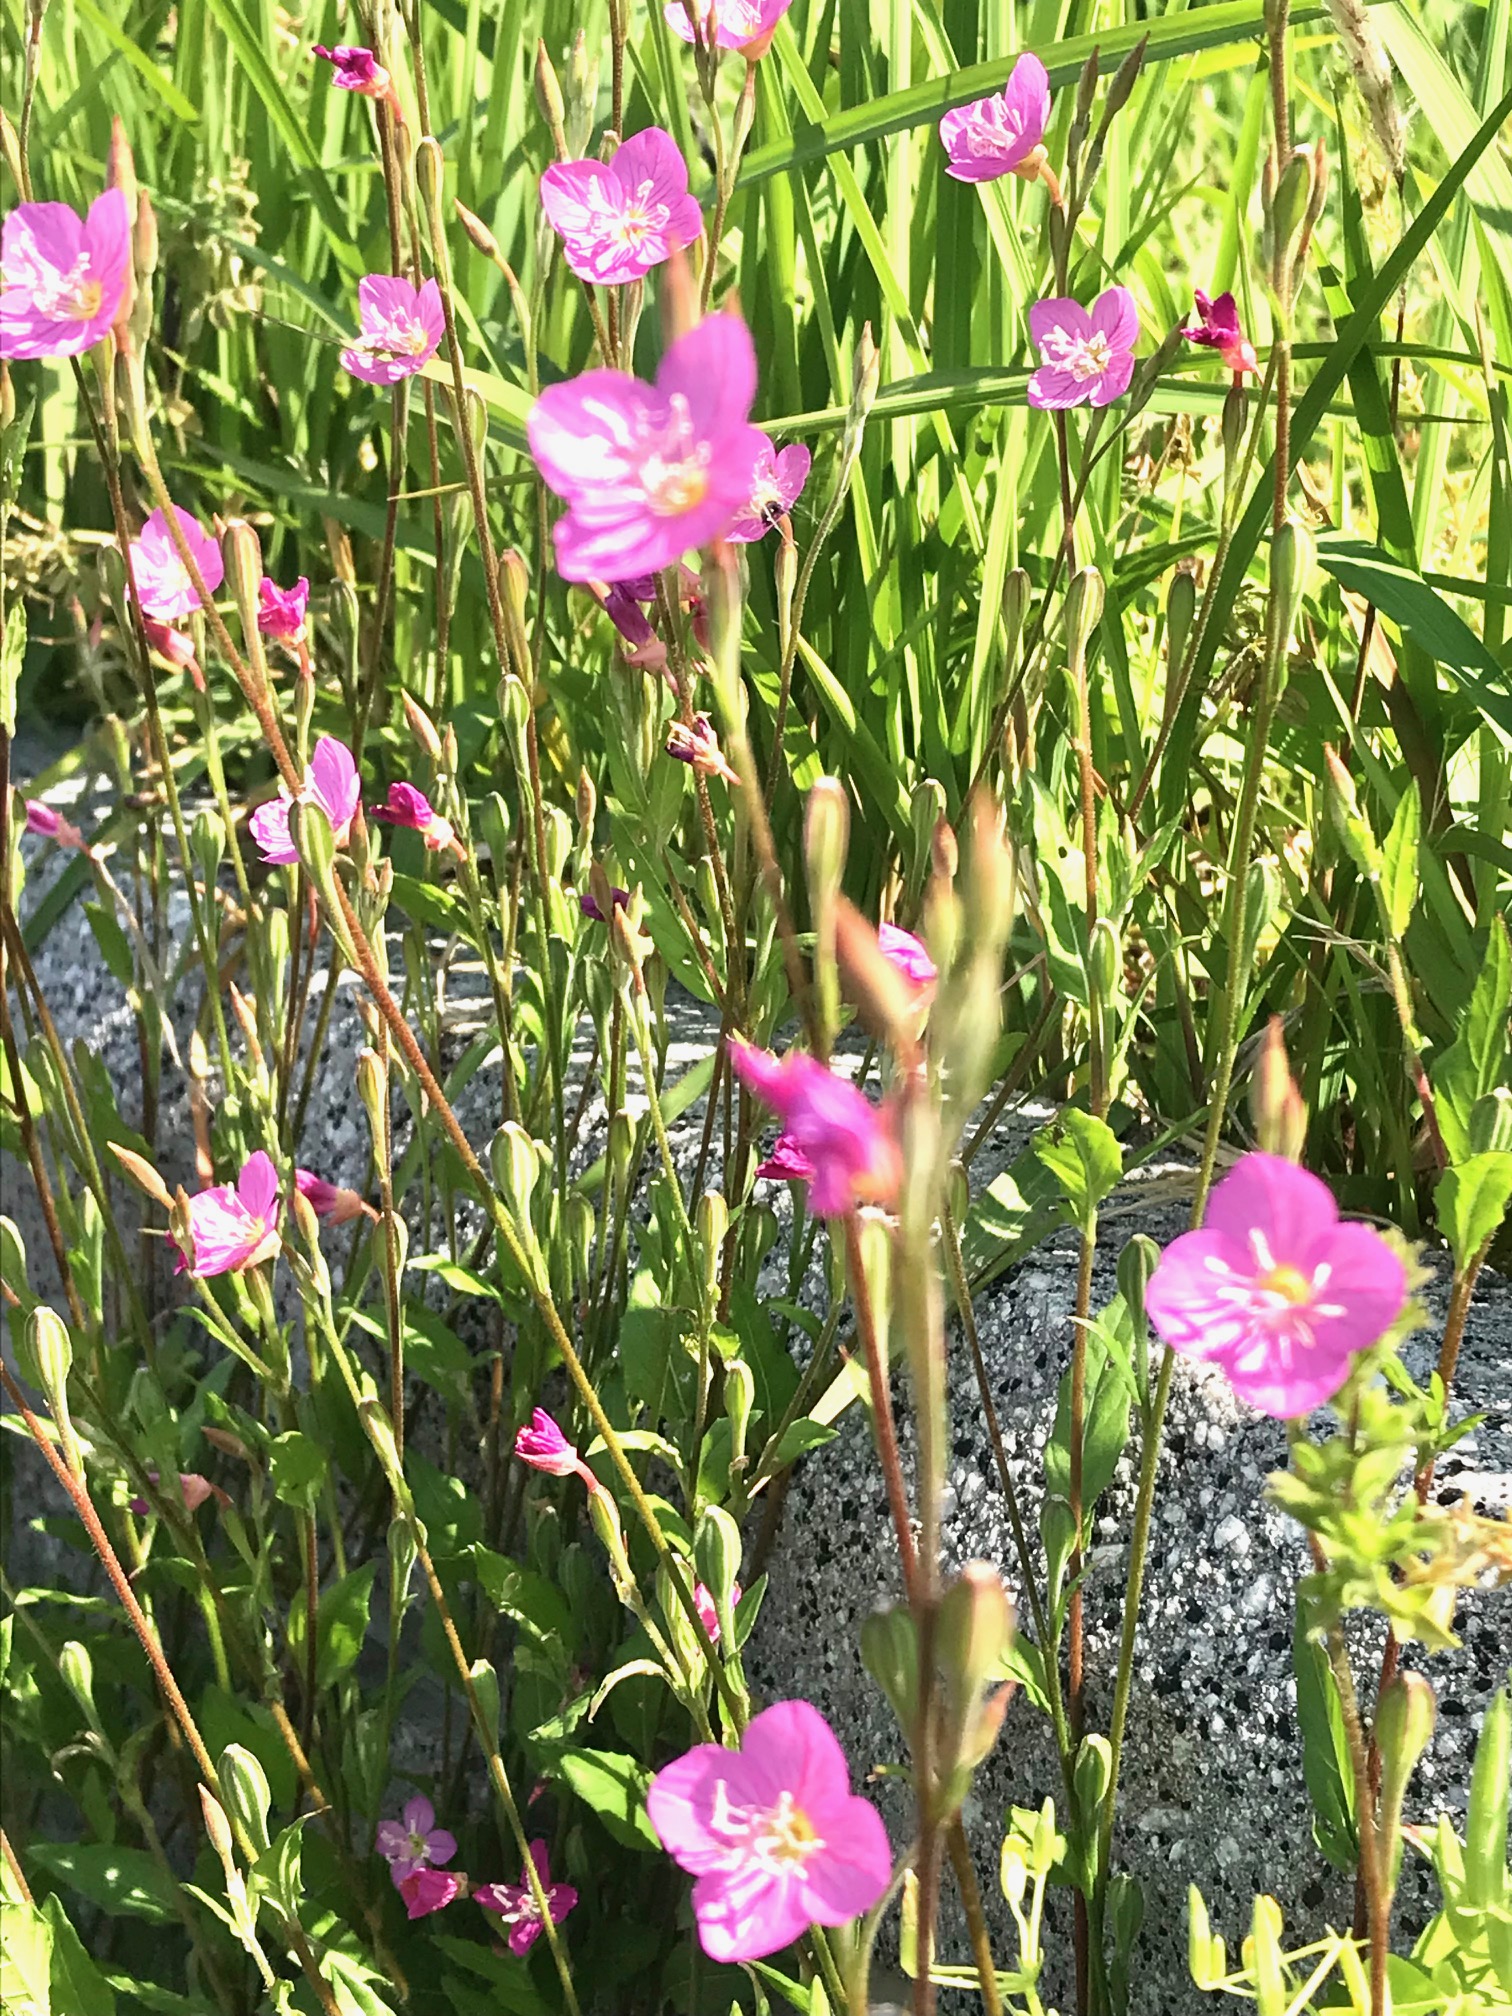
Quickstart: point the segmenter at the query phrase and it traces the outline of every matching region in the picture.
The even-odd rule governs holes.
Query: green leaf
[[[1420,887],[1419,862],[1422,828],[1420,791],[1414,778],[1400,799],[1382,851],[1381,891],[1391,935],[1399,943],[1405,935]]]
[[[794,1420],[784,1432],[774,1455],[772,1467],[777,1470],[794,1462],[802,1455],[835,1439],[835,1430],[811,1418]]]
[[[326,1453],[313,1439],[297,1430],[290,1430],[276,1437],[270,1446],[269,1457],[275,1494],[281,1501],[306,1510],[312,1506],[325,1480],[328,1464]]]
[[[93,0],[76,0],[79,13],[106,39],[114,50],[154,91],[175,119],[187,125],[196,124],[200,117],[199,109],[178,90],[164,66],[155,62],[149,53],[124,33]]]
[[[50,1974],[53,2006],[60,2016],[115,2016],[116,2000],[114,1991],[84,1947],[80,1937],[66,1915],[60,1898],[49,1896],[42,1907],[53,1933]],[[0,1996],[0,2006],[9,2007]]]
[[[1293,1640],[1293,1663],[1296,1680],[1298,1721],[1303,1743],[1304,1775],[1314,1812],[1313,1835],[1320,1852],[1336,1868],[1348,1874],[1356,1866],[1358,1847],[1354,1816],[1353,1776],[1341,1707],[1333,1678],[1321,1648],[1307,1633],[1303,1598],[1296,1605]]]
[[[494,1608],[539,1636],[555,1635],[569,1654],[576,1648],[579,1636],[570,1605],[558,1586],[536,1571],[525,1567],[480,1544],[475,1544],[458,1560],[465,1563]]]
[[[1504,741],[1512,747],[1512,699],[1507,692],[1507,675],[1494,656],[1457,613],[1414,569],[1395,561],[1375,546],[1337,534],[1326,534],[1317,542],[1318,562],[1345,586],[1366,598],[1401,627],[1473,701]]]
[[[411,876],[396,873],[393,878],[391,895],[393,903],[414,921],[462,938],[477,948],[471,920],[465,901],[452,890],[423,882]]]
[[[596,1813],[610,1834],[624,1846],[642,1850],[659,1850],[661,1845],[646,1813],[645,1798],[651,1774],[627,1755],[589,1750],[567,1750],[556,1761],[556,1767],[575,1793]]]
[[[35,1906],[8,1896],[0,1900],[0,2008],[9,2016],[52,2016],[51,1978],[50,1973],[52,1927]]]
[[[1504,1081],[1509,1009],[1512,1005],[1512,942],[1505,922],[1499,916],[1492,921],[1478,975],[1453,1043],[1433,1062],[1430,1075],[1440,1127],[1452,1162],[1464,1160],[1470,1153],[1470,1118],[1477,1101]]]
[[[171,1882],[147,1851],[96,1843],[76,1844],[40,1842],[29,1850],[36,1862],[59,1882],[67,1885],[111,1917],[138,1917],[154,1924],[177,1921]]]
[[[332,1685],[354,1666],[367,1635],[372,1586],[379,1565],[375,1559],[358,1567],[319,1595],[317,1613],[316,1683],[321,1689]],[[305,1654],[306,1596],[301,1589],[290,1606],[289,1643],[302,1671]]]
[[[1119,1183],[1122,1173],[1122,1150],[1108,1125],[1080,1108],[1066,1108],[1056,1121],[1037,1133],[1032,1144],[1036,1155],[1057,1178],[1065,1198],[1069,1221],[1089,1232],[1099,1204]]]
[[[16,727],[16,693],[27,644],[27,625],[24,601],[18,597],[12,601],[8,610],[3,634],[0,638],[0,727],[13,737]]]
[[[1512,1199],[1512,1153],[1491,1151],[1473,1155],[1451,1166],[1440,1178],[1435,1194],[1439,1221],[1459,1269],[1463,1269],[1501,1227]]]

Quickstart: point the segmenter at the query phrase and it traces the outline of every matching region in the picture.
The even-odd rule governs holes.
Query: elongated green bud
[[[98,1734],[103,1734],[93,1695],[92,1660],[86,1647],[77,1640],[68,1640],[59,1650],[59,1674],[93,1731]]]
[[[271,1804],[271,1791],[267,1777],[257,1757],[241,1744],[231,1744],[223,1750],[218,1762],[218,1771],[226,1809],[234,1822],[238,1824],[259,1854],[269,1847],[268,1816]]]
[[[1178,568],[1173,576],[1167,592],[1166,612],[1167,624],[1167,693],[1171,693],[1183,662],[1196,607],[1197,589],[1195,577],[1188,569]]]
[[[695,1534],[694,1550],[697,1573],[712,1595],[723,1626],[723,1619],[733,1600],[732,1592],[740,1572],[742,1549],[740,1531],[733,1517],[721,1507],[711,1507],[701,1515]],[[732,1645],[726,1645],[726,1651],[734,1650]]]
[[[1084,666],[1087,647],[1102,615],[1105,597],[1103,578],[1095,567],[1085,567],[1073,577],[1066,592],[1065,617],[1068,660],[1075,673]]]
[[[500,1685],[495,1668],[488,1659],[478,1658],[469,1667],[469,1678],[484,1732],[493,1751],[497,1751],[499,1744],[500,1720]]]
[[[534,74],[537,102],[543,120],[552,136],[559,162],[570,158],[565,131],[566,108],[560,83],[544,42],[538,39]]]
[[[1267,646],[1272,662],[1283,673],[1301,603],[1314,566],[1315,552],[1312,540],[1300,526],[1288,521],[1273,536],[1271,548],[1271,588],[1267,625]]]
[[[704,1278],[704,1291],[709,1306],[717,1295],[724,1243],[729,1229],[729,1208],[722,1192],[706,1191],[699,1197],[696,1213],[696,1229]]]
[[[755,1381],[753,1371],[743,1360],[735,1359],[725,1366],[723,1376],[724,1406],[731,1429],[731,1467],[734,1472],[745,1462],[748,1430],[755,1399]]]

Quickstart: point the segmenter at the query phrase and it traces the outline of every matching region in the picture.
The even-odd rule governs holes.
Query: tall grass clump
[[[1508,1690],[1487,1705],[1459,1825],[1404,1820],[1437,1705],[1408,1648],[1453,1646],[1458,1592],[1512,1581],[1507,1519],[1433,1490],[1436,1463],[1469,1428],[1454,1373],[1479,1279],[1508,1260],[1512,219],[1507,0],[1227,0],[1165,12],[927,0],[324,0],[298,17],[263,0],[7,0],[0,368],[0,1123],[10,1561],[0,1631],[0,2006],[18,2016],[868,2010],[877,1953],[910,1976],[915,2010],[1152,2007],[1118,1801],[1175,1361],[1216,1365],[1240,1403],[1286,1423],[1290,1462],[1265,1488],[1306,1534],[1294,1670],[1319,1845],[1357,1884],[1354,1924],[1302,1938],[1262,1896],[1235,1960],[1190,1890],[1190,1989],[1251,1998],[1263,2015],[1512,2008]],[[814,1703],[756,1698],[746,1670],[790,1476],[856,1407],[874,1436],[896,1595],[849,1643],[894,1711],[909,1819],[891,1834]],[[1077,1242],[1071,1335],[1034,1502],[1016,1488],[976,1321],[989,1283],[1058,1230]],[[949,1354],[971,1355],[1014,1551],[946,1570]],[[1117,1661],[1093,1675],[1085,1580],[1121,1461],[1133,1478]],[[1097,1289],[1121,1183],[1156,1158],[1179,1167],[1191,1230],[1121,1240],[1111,1299]],[[1055,1764],[1004,1820],[970,1796],[978,1767],[1042,1715]],[[85,988],[115,995],[137,1063],[114,1076],[75,1026]],[[1392,1933],[1405,1842],[1432,1860],[1442,1906],[1416,1940]],[[999,1118],[1034,1097],[1053,1112],[1007,1169],[988,1163]],[[53,950],[82,898],[98,969],[61,973]],[[1425,1385],[1402,1347],[1433,1322],[1439,1356]]]

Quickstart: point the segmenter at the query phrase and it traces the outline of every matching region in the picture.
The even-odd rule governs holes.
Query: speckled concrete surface
[[[1291,1603],[1305,1557],[1297,1529],[1266,1503],[1263,1481],[1286,1454],[1279,1427],[1238,1409],[1221,1377],[1178,1365],[1162,1465],[1120,1805],[1117,1860],[1139,1878],[1146,1899],[1133,2005],[1138,2016],[1172,2016],[1202,2004],[1186,1977],[1185,1887],[1196,1879],[1231,1944],[1242,1936],[1256,1889],[1275,1894],[1298,1943],[1349,1915],[1347,1888],[1312,1846],[1290,1672]],[[859,1773],[899,1762],[903,1747],[884,1700],[859,1664],[857,1628],[875,1602],[895,1596],[883,1492],[864,1416],[853,1410],[836,1441],[803,1465],[791,1490],[749,1663],[759,1696],[805,1695],[832,1718]],[[978,1323],[1015,1480],[1032,1518],[1057,1381],[1069,1354],[1075,1243],[1059,1235],[982,1294]],[[1409,1801],[1413,1815],[1462,1811],[1471,1751],[1485,1703],[1512,1658],[1512,1597],[1470,1596],[1461,1608],[1462,1650],[1412,1661],[1431,1676],[1440,1700],[1438,1729]],[[1439,1489],[1490,1506],[1512,1503],[1512,1287],[1484,1276],[1466,1329],[1456,1401],[1487,1419],[1444,1463]],[[140,1093],[134,1026],[76,904],[50,933],[38,965],[65,1038],[82,1038],[105,1063],[135,1125]],[[951,1404],[954,1436],[946,1532],[951,1561],[985,1557],[1019,1580],[970,1362],[961,1337],[951,1332]],[[1047,1723],[1018,1699],[967,1809],[1001,1955],[1012,1953],[993,1871],[1006,1806],[1035,1803],[1058,1786]],[[367,1168],[366,1124],[352,1081],[362,1028],[350,982],[344,982],[316,1072],[303,1158],[334,1181],[362,1182]],[[1107,1726],[1134,1481],[1127,1455],[1103,1506],[1087,1597],[1090,1726]],[[1136,1229],[1165,1241],[1183,1228],[1186,1173],[1176,1166],[1114,1200],[1093,1306],[1110,1296],[1118,1247]],[[11,1162],[0,1165],[4,1209],[21,1223],[39,1292],[52,1287],[50,1259],[29,1184]],[[497,1064],[484,1066],[458,1101],[463,1125],[481,1148],[498,1114]],[[190,1180],[187,1130],[170,1072],[160,1133],[169,1180]],[[687,1002],[677,1011],[672,1080],[706,1049],[711,1029],[701,1010]],[[1052,1900],[1048,1992],[1067,2007],[1065,1894]],[[1042,1114],[1011,1115],[982,1153],[985,1174],[1012,1158]],[[472,976],[457,974],[446,1049],[452,1063],[475,1026]],[[1408,1861],[1399,1916],[1414,1925],[1432,1905],[1429,1873]],[[873,1786],[897,1841],[907,1833],[905,1798],[896,1778],[876,1778]],[[591,1102],[578,1129],[574,1161],[588,1162],[602,1145],[602,1113]],[[697,1108],[673,1130],[677,1158],[690,1170],[701,1126]],[[1425,1374],[1437,1346],[1431,1331],[1412,1347],[1414,1370]],[[965,1958],[958,1921],[947,1903],[944,1947]],[[1373,1672],[1380,1634],[1361,1633],[1361,1672]],[[184,1041],[194,998],[181,990],[174,1017]],[[33,900],[57,865],[42,860],[30,890]],[[1430,1299],[1442,1313],[1442,1278]],[[906,1396],[898,1404],[908,1444]]]

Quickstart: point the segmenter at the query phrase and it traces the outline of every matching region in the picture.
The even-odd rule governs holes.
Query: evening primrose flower
[[[1278,1155],[1246,1154],[1210,1196],[1202,1229],[1184,1234],[1167,1247],[1147,1286],[1145,1305],[1158,1334],[1178,1353],[1219,1365],[1240,1397],[1264,1413],[1284,1420],[1304,1415],[1330,1399],[1345,1382],[1354,1356],[1376,1342],[1400,1314],[1407,1294],[1406,1268],[1386,1239],[1364,1225],[1340,1222],[1333,1194],[1322,1181]]]
[[[598,1479],[554,1419],[543,1409],[535,1408],[530,1423],[517,1431],[514,1447],[515,1456],[529,1467],[559,1478],[577,1474],[591,1494],[603,1489]]]
[[[425,1866],[395,1885],[406,1905],[408,1917],[413,1920],[429,1915],[449,1905],[462,1891],[464,1879],[449,1871]]]
[[[350,750],[331,736],[321,736],[307,770],[300,802],[317,804],[329,821],[337,846],[345,845],[360,802],[361,785]],[[278,797],[259,806],[249,817],[249,828],[263,860],[270,865],[291,865],[299,859],[290,831],[289,814],[294,798],[281,780]]]
[[[183,1269],[205,1279],[228,1272],[243,1272],[278,1254],[279,1181],[276,1167],[268,1153],[258,1150],[244,1163],[236,1183],[211,1186],[188,1198],[191,1247],[182,1250]]]
[[[1254,347],[1241,328],[1234,294],[1230,291],[1211,299],[1201,288],[1193,291],[1198,320],[1183,327],[1183,336],[1198,345],[1217,349],[1228,369],[1236,374],[1257,373],[1259,366]]]
[[[418,290],[402,276],[365,275],[358,287],[361,334],[340,353],[343,366],[353,376],[369,384],[387,386],[418,373],[436,352],[446,329],[437,280],[428,278]]]
[[[751,1962],[779,1952],[813,1925],[839,1926],[869,1910],[885,1892],[891,1877],[891,1854],[883,1821],[869,1802],[852,1794],[845,1755],[825,1719],[805,1701],[786,1701],[764,1710],[749,1722],[737,1752],[715,1744],[701,1744],[657,1773],[647,1793],[647,1813],[662,1844],[682,1868],[695,1876],[693,1907],[703,1951],[719,1962]]]
[[[756,361],[750,333],[736,316],[722,312],[709,316],[674,342],[663,357],[654,387],[618,370],[595,369],[543,391],[526,423],[530,446],[543,478],[569,508],[552,529],[558,570],[566,580],[622,582],[672,566],[688,550],[720,538],[748,501],[763,437],[747,419],[756,389]]]
[[[385,1820],[378,1825],[375,1838],[376,1851],[389,1862],[394,1883],[400,1885],[424,1868],[445,1865],[456,1854],[457,1842],[450,1832],[436,1827],[433,1805],[424,1795],[417,1794],[404,1804],[399,1820]]]
[[[193,1514],[212,1497],[222,1506],[230,1506],[230,1496],[220,1487],[212,1483],[199,1473],[178,1473],[178,1483],[187,1512]],[[146,1516],[151,1510],[149,1502],[140,1496],[133,1496],[128,1502],[129,1509],[138,1516]],[[146,1474],[155,1488],[161,1481],[157,1468],[149,1466]]]
[[[318,1219],[338,1225],[347,1224],[361,1215],[376,1219],[379,1213],[353,1189],[332,1184],[306,1168],[297,1168],[295,1173],[297,1190],[308,1200]]]
[[[666,0],[665,17],[672,30],[685,42],[701,41],[705,46],[741,50],[751,62],[765,53],[779,22],[791,4],[791,0]],[[696,37],[690,13],[697,21]]]
[[[281,589],[266,576],[259,581],[259,604],[257,626],[260,634],[295,648],[304,641],[310,585],[307,577],[300,577],[290,590]]]
[[[378,61],[373,51],[365,47],[354,45],[313,45],[313,55],[333,64],[332,82],[335,88],[379,100],[395,101],[390,73]]]
[[[707,716],[700,714],[695,716],[691,726],[675,721],[669,725],[666,753],[677,760],[687,763],[704,775],[717,775],[730,785],[738,787],[740,780],[729,765],[720,748],[716,733]]]
[[[114,324],[131,267],[131,218],[123,191],[111,187],[96,198],[84,220],[69,206],[59,202],[22,202],[6,218],[0,234],[0,358],[16,361],[77,356],[95,346]]]
[[[886,959],[916,988],[921,990],[933,985],[937,977],[937,967],[922,942],[914,935],[890,923],[879,924],[877,935],[878,948]]]
[[[756,1178],[795,1181],[812,1181],[815,1166],[790,1132],[785,1129],[778,1136],[768,1156],[755,1170]]]
[[[1089,311],[1073,299],[1056,297],[1036,302],[1030,309],[1030,333],[1044,361],[1028,380],[1028,404],[1037,408],[1063,409],[1086,403],[1102,408],[1127,391],[1134,369],[1133,347],[1139,334],[1138,312],[1131,292],[1117,285],[1102,293]]]
[[[803,444],[791,444],[777,451],[769,437],[762,435],[763,445],[755,466],[751,491],[745,506],[722,535],[731,543],[749,543],[759,540],[789,512],[806,484],[812,461],[811,451]]]
[[[130,550],[132,576],[139,605],[145,616],[168,624],[192,616],[201,606],[200,597],[175,546],[164,511],[159,507],[148,518]],[[207,591],[213,596],[224,580],[224,564],[219,544],[185,508],[174,505],[175,518]]]
[[[606,922],[605,914],[597,899],[590,891],[585,889],[579,892],[578,899],[581,914],[593,921]],[[615,886],[610,889],[611,906],[616,909],[624,909],[629,903],[629,890]]]
[[[475,1887],[471,1895],[482,1908],[499,1916],[508,1930],[508,1947],[518,1958],[526,1955],[544,1930],[544,1920],[529,1882],[528,1872],[522,1871],[520,1885],[488,1884]],[[530,1855],[543,1890],[552,1925],[560,1924],[578,1903],[578,1891],[571,1885],[552,1881],[546,1843],[540,1838],[529,1843]]]
[[[856,1087],[804,1052],[790,1051],[782,1058],[732,1036],[727,1045],[734,1072],[784,1121],[784,1133],[812,1166],[810,1200],[813,1211],[824,1217],[844,1216],[860,1203],[891,1201],[901,1174],[898,1148],[885,1118]]]
[[[36,837],[53,841],[61,848],[85,848],[85,842],[81,831],[52,807],[39,800],[25,800],[25,830]]]
[[[720,1638],[720,1629],[717,1606],[714,1596],[705,1583],[700,1581],[695,1584],[692,1594],[696,1611],[712,1644],[717,1646]],[[734,1582],[731,1588],[731,1602],[732,1608],[739,1603],[743,1592],[740,1583]]]
[[[1028,51],[1019,57],[1002,91],[946,113],[938,129],[949,158],[946,173],[960,181],[982,184],[1012,173],[1030,181],[1037,178],[1046,155],[1042,143],[1050,108],[1050,90],[1046,68],[1037,56]]]
[[[385,802],[370,808],[374,817],[382,822],[411,829],[420,833],[428,850],[436,852],[449,847],[459,852],[452,823],[434,810],[425,794],[412,784],[404,781],[396,781],[390,784]]]
[[[700,235],[702,224],[700,205],[689,195],[687,169],[683,154],[669,133],[653,126],[623,142],[607,162],[581,160],[552,164],[541,177],[540,192],[546,216],[563,242],[565,260],[573,273],[588,282],[622,285],[641,278]]]

